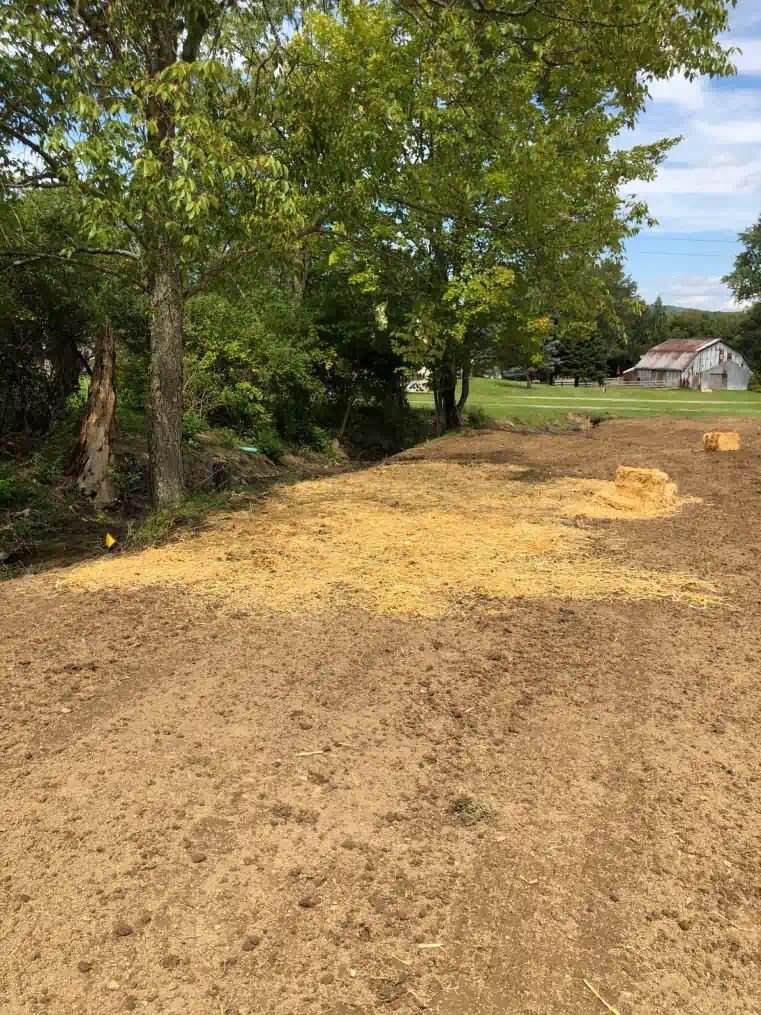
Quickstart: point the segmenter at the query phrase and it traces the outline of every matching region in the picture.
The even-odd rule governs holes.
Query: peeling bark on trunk
[[[98,505],[107,505],[116,500],[117,493],[112,473],[113,459],[112,440],[116,399],[114,380],[115,356],[114,334],[108,322],[98,337],[95,349],[93,370],[89,388],[86,413],[72,458],[69,471],[77,477],[77,486],[84,495],[93,498]]]
[[[150,424],[151,484],[153,504],[157,508],[169,507],[181,501],[184,492],[182,450],[183,376],[183,301],[179,272],[160,265],[153,278],[151,306],[151,371]]]

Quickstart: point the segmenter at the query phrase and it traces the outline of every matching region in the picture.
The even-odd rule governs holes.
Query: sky
[[[651,303],[659,294],[666,304],[702,309],[730,310],[739,308],[720,278],[732,269],[735,257],[741,248],[736,233],[754,223],[761,213],[761,1],[741,0],[730,14],[731,28],[724,41],[743,50],[732,58],[739,73],[727,79],[702,78],[690,83],[684,77],[658,82],[651,87],[652,100],[634,130],[621,138],[624,147],[682,135],[683,141],[672,149],[654,181],[634,185],[633,191],[645,199],[659,226],[644,230],[627,244],[627,271],[638,283],[642,296]]]

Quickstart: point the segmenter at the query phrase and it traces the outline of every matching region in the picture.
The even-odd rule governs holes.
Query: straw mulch
[[[628,489],[610,482],[572,479],[538,483],[517,466],[402,460],[369,470],[280,488],[275,495],[242,511],[215,517],[211,528],[162,547],[78,566],[57,580],[59,590],[90,590],[163,585],[237,606],[306,612],[349,602],[376,612],[436,617],[473,602],[489,604],[516,597],[618,598],[636,600],[664,598],[701,607],[718,601],[717,588],[687,572],[659,572],[628,565],[621,555],[603,555],[585,518],[621,520],[656,519],[681,510],[685,502],[663,494],[663,483],[655,482],[655,497]]]

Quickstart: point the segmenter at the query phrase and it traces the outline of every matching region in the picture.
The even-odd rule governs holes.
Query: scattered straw
[[[621,1015],[619,1010],[608,1002],[586,978],[583,978],[583,983],[587,988],[604,1006],[611,1015]]]
[[[658,572],[629,565],[622,554],[603,556],[589,531],[576,523],[579,517],[631,520],[664,517],[677,511],[684,502],[622,494],[618,484],[570,478],[541,484],[527,478],[519,467],[403,460],[379,468],[289,486],[245,512],[216,516],[213,528],[166,546],[86,564],[67,571],[57,584],[60,589],[102,590],[116,587],[173,586],[195,596],[226,600],[231,606],[305,612],[348,601],[384,614],[443,615],[459,604],[525,597],[619,598],[631,600],[666,599],[703,606],[718,601],[716,588],[686,572]]]

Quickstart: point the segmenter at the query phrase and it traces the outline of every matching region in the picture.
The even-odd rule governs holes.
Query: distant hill
[[[670,315],[674,315],[686,313],[697,313],[721,317],[733,316],[744,313],[742,310],[731,311],[719,310],[705,310],[697,308],[682,307],[673,305],[664,305],[664,310]]]

